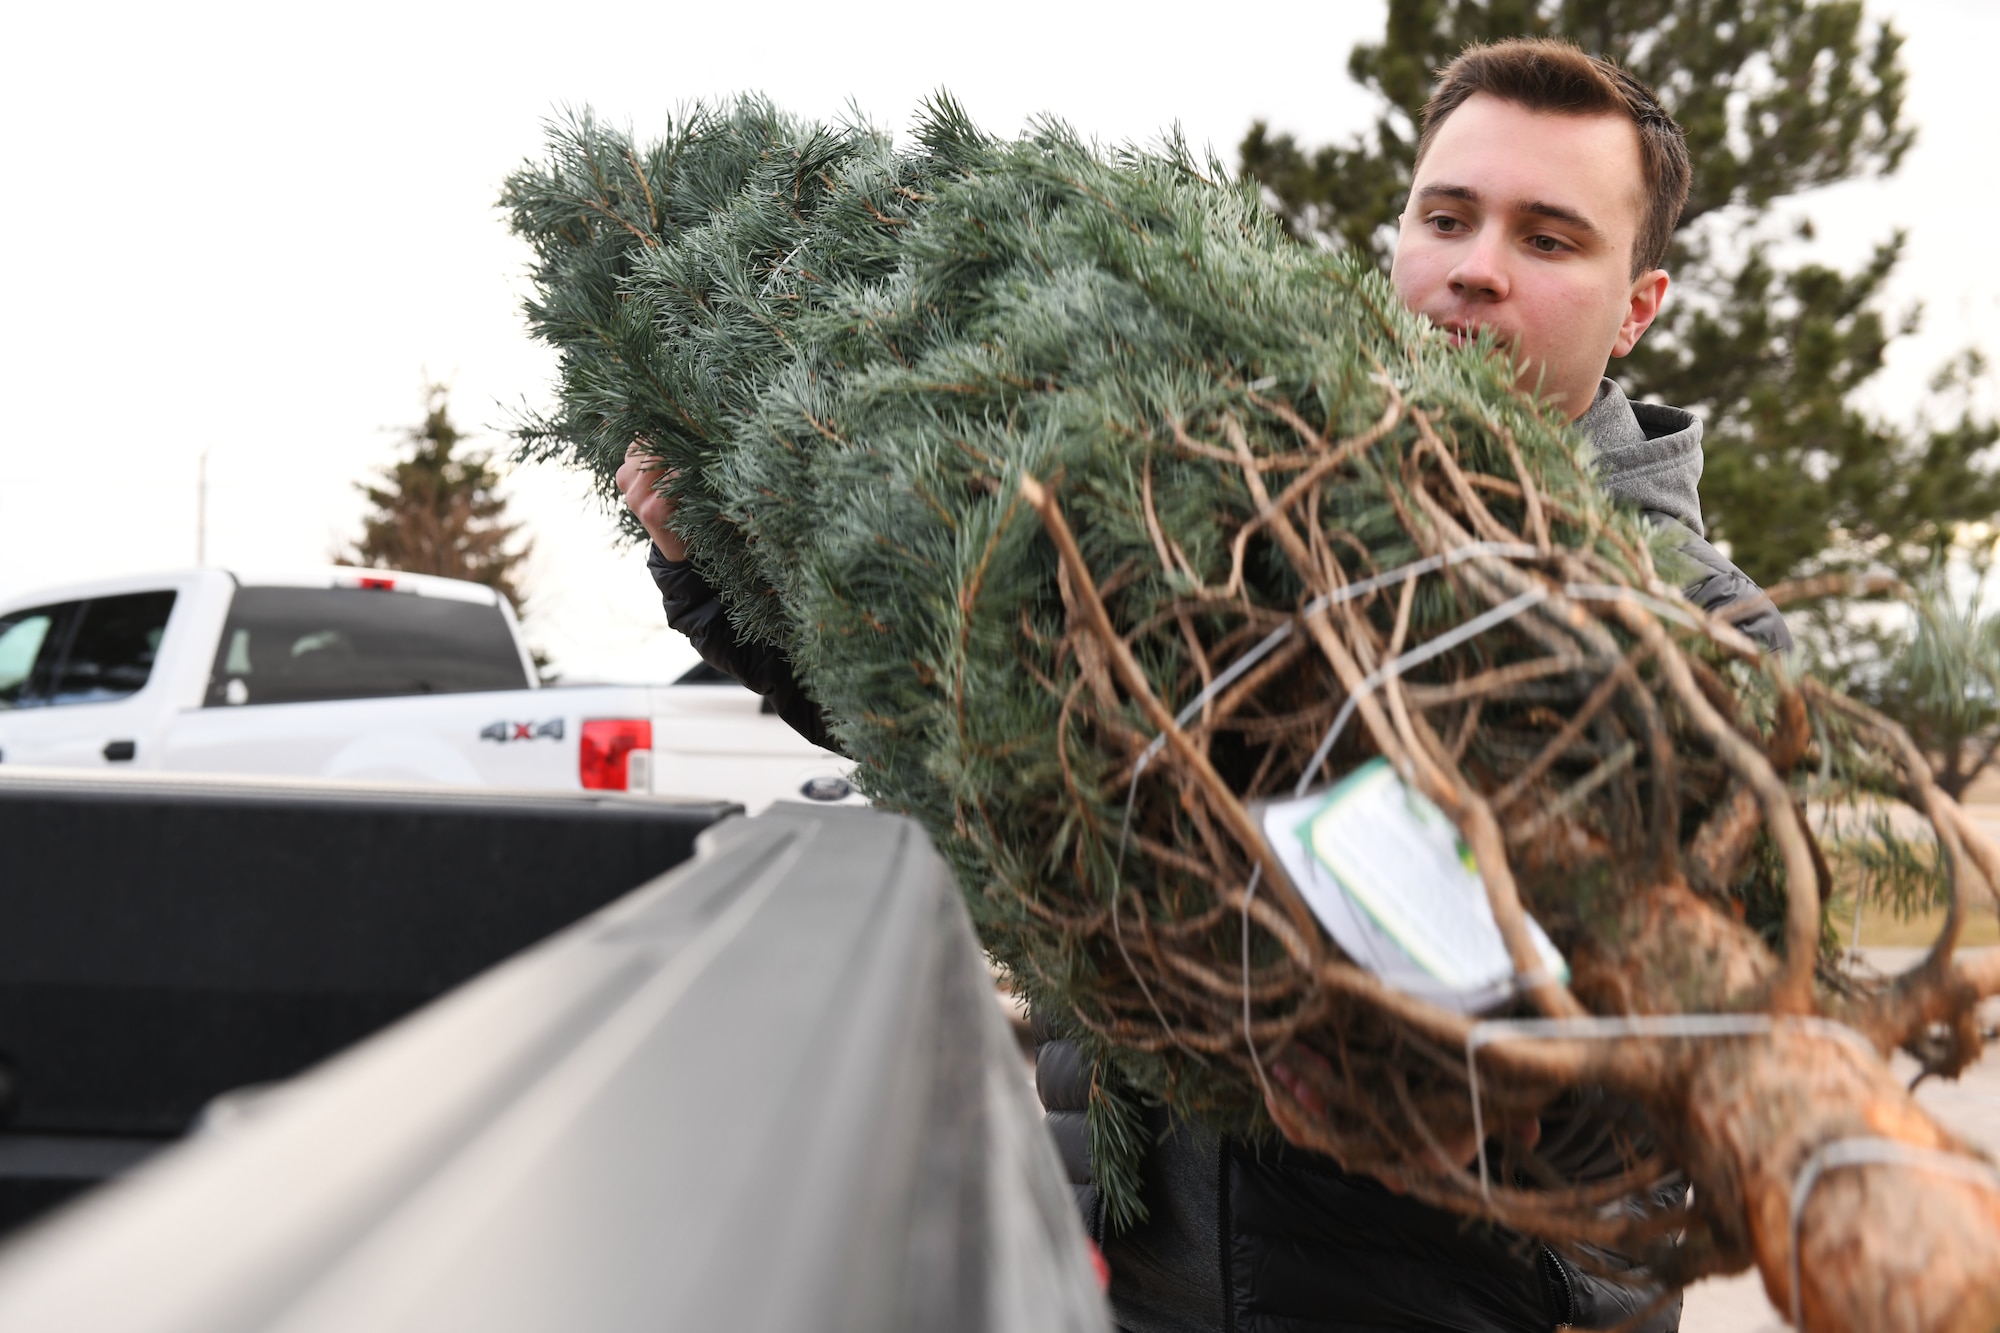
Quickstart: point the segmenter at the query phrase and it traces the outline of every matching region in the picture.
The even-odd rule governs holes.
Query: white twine
[[[1304,619],[1330,607],[1480,555],[1514,559],[1536,559],[1542,552],[1526,544],[1479,542],[1416,560],[1325,594],[1307,605],[1298,619],[1280,626],[1235,660],[1175,715],[1175,727],[1184,727],[1212,700],[1288,639]],[[1545,600],[1547,590],[1539,587],[1487,611],[1443,635],[1405,653],[1371,673],[1345,704],[1302,776],[1297,794],[1302,794],[1333,747],[1359,699],[1385,680],[1440,654]],[[1244,1034],[1259,1083],[1268,1098],[1271,1092],[1254,1038],[1250,983],[1250,906],[1261,880],[1261,861],[1253,869],[1242,903],[1241,919]],[[1150,742],[1135,764],[1122,817],[1113,880],[1121,880],[1138,783],[1146,767],[1167,743],[1164,731]]]
[[[1279,626],[1234,661],[1175,715],[1175,728],[1184,728],[1211,701],[1287,640],[1304,620],[1330,607],[1479,556],[1527,560],[1540,558],[1542,554],[1535,546],[1517,543],[1477,542],[1413,561],[1348,585],[1312,600],[1296,619]],[[1116,864],[1121,871],[1138,783],[1148,765],[1166,745],[1167,737],[1164,731],[1151,740],[1135,764],[1124,809]],[[1461,633],[1459,638],[1440,644],[1431,655],[1445,651],[1470,635]],[[1398,669],[1428,658],[1413,658],[1408,654],[1397,660]],[[1351,699],[1336,725],[1335,738],[1353,704]],[[1322,753],[1305,769],[1308,774],[1316,770],[1324,758]],[[1495,620],[1470,632],[1475,633],[1500,622]],[[1332,744],[1323,742],[1323,751],[1330,752]]]
[[[1361,700],[1382,683],[1428,660],[1546,600],[1548,593],[1544,587],[1537,586],[1489,610],[1446,633],[1398,656],[1368,675],[1345,701],[1335,720],[1301,774],[1294,791],[1294,797],[1302,797],[1312,784],[1315,775],[1331,753],[1346,724]]]
[[[774,269],[770,277],[760,290],[760,297],[768,296],[781,279],[788,275],[788,269],[793,260],[797,258],[807,242],[802,240],[791,252],[784,257]]]
[[[1253,869],[1242,903],[1241,920],[1242,973],[1243,979],[1243,1020],[1246,1043],[1260,1086],[1268,1102],[1271,1096],[1269,1085],[1253,1034],[1251,997],[1250,993],[1251,959],[1250,946],[1251,904],[1261,879],[1262,864],[1260,860]]]
[[[1821,1145],[1807,1158],[1795,1180],[1791,1195],[1789,1275],[1791,1324],[1798,1333],[1804,1333],[1799,1242],[1804,1207],[1823,1175],[1833,1170],[1870,1165],[1899,1165],[1955,1177],[2000,1192],[2000,1171],[1986,1162],[1882,1138],[1869,1136],[1840,1139]]]
[[[1440,555],[1426,557],[1343,587],[1311,601],[1295,620],[1280,626],[1239,657],[1175,715],[1176,727],[1185,727],[1203,707],[1291,637],[1300,622],[1328,608],[1480,555],[1517,559],[1533,559],[1540,554],[1535,547],[1520,544],[1483,542],[1459,547]],[[1164,733],[1151,741],[1138,762],[1142,769],[1167,743]]]
[[[1296,619],[1279,626],[1220,673],[1174,716],[1175,727],[1184,728],[1213,700],[1289,639],[1304,620],[1331,607],[1477,557],[1535,561],[1545,553],[1528,544],[1484,541],[1464,544],[1441,554],[1424,557],[1324,594],[1308,603]],[[1546,591],[1531,590],[1377,669],[1347,701],[1301,776],[1294,795],[1302,795],[1333,748],[1360,698],[1388,678],[1441,653],[1545,598]],[[1576,601],[1626,601],[1691,630],[1702,628],[1687,609],[1630,588],[1611,584],[1569,583],[1563,593]],[[1135,763],[1121,822],[1117,866],[1122,867],[1139,779],[1168,742],[1165,731],[1152,738]]]
[[[1822,1018],[1752,1014],[1675,1014],[1667,1015],[1483,1020],[1473,1025],[1466,1038],[1466,1062],[1478,1155],[1477,1159],[1481,1194],[1490,1204],[1491,1193],[1476,1053],[1479,1047],[1504,1040],[1590,1040],[1742,1037],[1766,1035],[1781,1024],[1847,1042],[1875,1058],[1875,1048],[1853,1028]],[[1534,974],[1517,975],[1516,989],[1524,989]]]

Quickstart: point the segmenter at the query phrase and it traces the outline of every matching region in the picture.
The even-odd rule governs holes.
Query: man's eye
[[[1455,234],[1464,229],[1465,225],[1461,220],[1447,216],[1438,216],[1431,219],[1430,223],[1435,230],[1442,234]]]
[[[1560,252],[1568,248],[1563,242],[1553,237],[1544,235],[1537,235],[1529,239],[1530,246],[1542,254],[1552,254]]]

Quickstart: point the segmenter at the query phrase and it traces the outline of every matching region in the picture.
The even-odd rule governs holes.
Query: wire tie
[[[2000,1170],[1985,1162],[1874,1136],[1838,1139],[1821,1145],[1808,1156],[1795,1179],[1791,1195],[1789,1275],[1791,1324],[1798,1333],[1805,1333],[1802,1316],[1801,1266],[1798,1247],[1804,1207],[1822,1177],[1832,1170],[1870,1165],[1898,1165],[1950,1176],[1980,1185],[2000,1193]]]
[[[1307,605],[1296,619],[1279,626],[1228,666],[1175,715],[1175,727],[1184,728],[1210,702],[1281,645],[1295,632],[1299,622],[1328,608],[1401,583],[1409,579],[1477,557],[1530,560],[1542,557],[1538,548],[1521,543],[1474,542],[1410,562],[1320,596]],[[1136,761],[1121,822],[1116,865],[1122,870],[1139,778],[1167,743],[1164,731],[1151,740]],[[1351,699],[1336,724],[1335,738],[1352,707]],[[1323,761],[1323,753],[1305,770],[1310,775]],[[1436,648],[1431,655],[1448,649],[1461,639]],[[1332,744],[1323,742],[1323,751],[1330,752]]]
[[[1478,1169],[1481,1194],[1490,1204],[1491,1190],[1476,1053],[1479,1047],[1505,1040],[1603,1040],[1744,1037],[1766,1035],[1782,1024],[1847,1042],[1875,1059],[1876,1049],[1851,1027],[1818,1017],[1773,1016],[1766,1014],[1678,1014],[1564,1018],[1508,1018],[1483,1020],[1471,1026],[1466,1039],[1466,1065],[1478,1152]],[[1521,974],[1516,983],[1525,985],[1534,974]]]
[[[1344,702],[1336,718],[1301,774],[1294,791],[1294,797],[1302,797],[1312,784],[1314,777],[1330,755],[1347,722],[1362,699],[1381,683],[1431,659],[1546,600],[1547,589],[1536,586],[1460,625],[1449,632],[1408,651],[1373,671]]]

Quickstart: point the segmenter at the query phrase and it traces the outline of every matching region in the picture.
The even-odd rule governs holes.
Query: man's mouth
[[[1505,347],[1509,341],[1505,335],[1480,324],[1444,320],[1434,321],[1454,348],[1461,347],[1473,342],[1483,332],[1491,333],[1496,344]]]

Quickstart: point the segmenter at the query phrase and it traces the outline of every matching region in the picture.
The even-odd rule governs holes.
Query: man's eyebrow
[[[1557,204],[1529,199],[1517,205],[1518,211],[1528,215],[1548,218],[1565,224],[1595,239],[1603,239],[1603,231],[1586,217],[1573,209]]]
[[[1562,223],[1595,240],[1604,240],[1603,230],[1573,208],[1543,200],[1524,200],[1515,205],[1516,211],[1526,215],[1546,218]],[[1451,199],[1477,205],[1483,202],[1479,192],[1467,186],[1451,184],[1431,184],[1417,192],[1416,199],[1422,203],[1435,199]]]
[[[1434,184],[1425,187],[1418,192],[1417,198],[1423,202],[1435,198],[1449,198],[1476,204],[1480,202],[1480,197],[1477,191],[1465,186],[1445,184]]]

